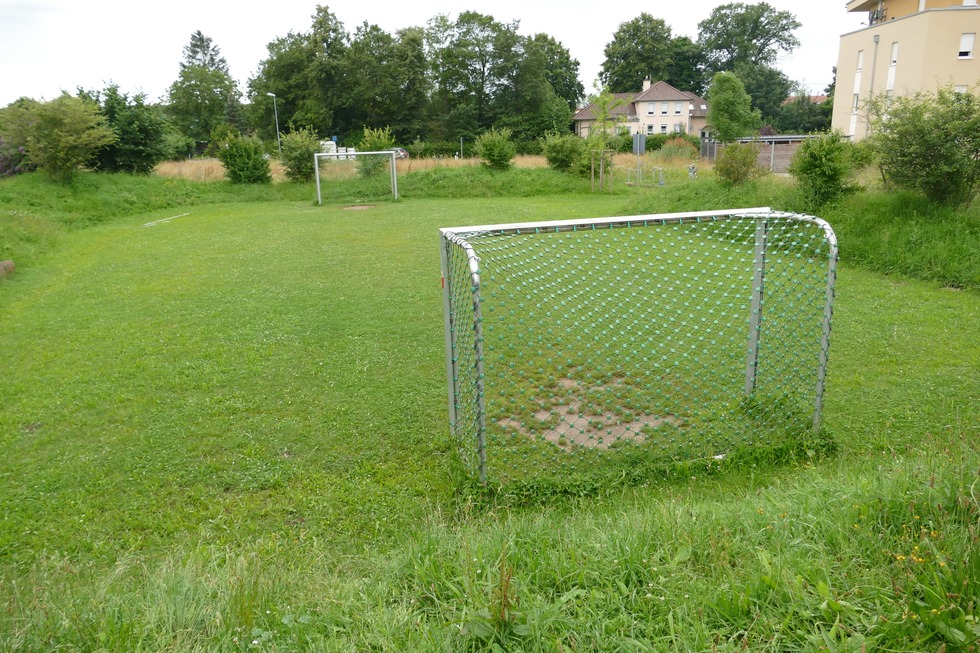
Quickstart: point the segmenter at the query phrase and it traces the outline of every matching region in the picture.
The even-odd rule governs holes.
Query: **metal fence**
[[[792,446],[819,429],[828,352],[837,255],[836,239],[830,225],[817,218],[760,209],[754,209],[441,229],[442,259],[450,427],[465,465],[483,482],[506,484],[513,481],[575,475],[599,479],[680,461],[725,457],[747,448]]]
[[[335,200],[360,201],[391,199],[398,200],[396,155],[395,151],[359,152],[346,150],[333,153],[318,153],[314,155],[315,174],[318,204],[322,204],[324,197]]]

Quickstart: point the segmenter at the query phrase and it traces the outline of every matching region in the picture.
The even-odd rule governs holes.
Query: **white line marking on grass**
[[[154,226],[158,224],[164,223],[177,218],[184,217],[191,214],[189,213],[190,212],[178,215],[150,222],[144,224],[143,227],[149,227]]]

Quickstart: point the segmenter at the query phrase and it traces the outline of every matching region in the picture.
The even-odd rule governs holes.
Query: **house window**
[[[674,126],[674,132],[677,133],[682,133],[684,130],[684,124],[682,123],[675,123]]]
[[[893,42],[891,48],[891,53],[890,64],[887,72],[886,85],[886,92],[889,92],[893,90],[895,86],[895,81],[897,66],[897,62],[899,45],[898,42]]]
[[[661,124],[660,127],[660,132],[664,134],[668,133],[668,125],[666,124]]]
[[[973,6],[977,6],[977,0],[963,0],[963,5],[964,7]]]
[[[899,42],[893,42],[891,46],[891,51],[890,66],[896,66],[897,62],[899,47]]]
[[[654,102],[651,102],[647,104],[647,115],[654,115],[655,113],[655,108],[656,106]]]
[[[857,54],[857,65],[856,69],[859,73],[863,69],[864,51],[860,50]]]
[[[669,102],[663,101],[665,102],[661,102],[661,115],[667,115],[669,108]]]
[[[858,111],[859,105],[859,96],[858,92],[853,94],[852,108],[852,112],[856,113]]]
[[[678,101],[674,103],[674,115],[681,115],[682,113],[683,102],[679,101]]]
[[[651,123],[646,126],[646,133],[649,134],[653,134],[654,132],[654,127]]]
[[[961,36],[958,58],[961,59],[972,59],[975,43],[976,33],[963,33]]]

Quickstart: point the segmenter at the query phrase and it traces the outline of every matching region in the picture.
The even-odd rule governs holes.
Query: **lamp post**
[[[275,94],[271,92],[267,92],[267,96],[273,97],[274,105],[275,125],[276,129],[277,141],[279,155],[281,156],[281,140],[279,128],[277,106],[277,99]]]

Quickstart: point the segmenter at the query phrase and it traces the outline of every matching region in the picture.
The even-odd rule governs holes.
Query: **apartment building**
[[[841,36],[832,127],[841,131],[858,141],[867,134],[867,117],[864,111],[864,102],[873,95],[902,96],[921,91],[931,92],[944,85],[952,85],[961,90],[973,89],[980,81],[980,58],[976,54],[977,34],[980,30],[980,7],[977,0],[850,0],[845,7],[850,12],[868,12],[867,27]]]

